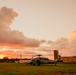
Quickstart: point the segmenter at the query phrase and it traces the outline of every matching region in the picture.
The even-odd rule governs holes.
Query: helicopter
[[[33,58],[27,62],[26,61],[26,65],[39,65],[40,66],[42,64],[55,64],[56,66],[57,60],[55,61],[56,60],[51,60],[45,57],[41,57],[41,55],[35,55],[39,57]]]

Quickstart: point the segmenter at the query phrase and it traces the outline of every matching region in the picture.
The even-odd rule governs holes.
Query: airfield
[[[43,64],[39,66],[35,65],[37,66],[26,65],[22,63],[0,63],[0,75],[76,75],[76,64],[74,63],[68,63],[70,64],[66,63],[58,63],[56,67],[54,64]]]

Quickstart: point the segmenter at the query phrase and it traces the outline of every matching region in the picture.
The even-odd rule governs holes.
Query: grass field
[[[0,75],[76,75],[76,64],[57,64],[57,66],[53,65],[55,64],[46,65],[36,66],[32,66],[28,65],[28,66],[24,64],[16,63],[0,63]]]

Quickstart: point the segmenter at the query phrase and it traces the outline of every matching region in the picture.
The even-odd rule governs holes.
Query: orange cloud
[[[67,38],[62,37],[56,40],[57,41],[53,41],[47,44],[51,45],[50,46],[50,49],[52,50],[56,50],[54,49],[58,50],[59,50],[59,51],[62,55],[67,56],[67,55],[70,56],[75,56],[76,54],[76,31],[72,31],[69,35],[69,37]]]
[[[76,30],[75,30],[71,32],[69,36],[69,40],[74,41],[76,42]]]
[[[10,25],[13,21],[15,18],[15,17],[19,16],[18,15],[13,9],[5,7],[2,7],[0,10],[0,36],[1,34],[0,39],[0,43],[7,44],[15,44],[16,46],[16,44],[28,47],[38,47],[40,43],[40,41],[36,39],[32,38],[29,38],[25,37],[23,33],[17,30],[11,30]]]
[[[0,10],[0,47],[1,51],[0,49],[1,54],[11,57],[19,57],[20,50],[22,50],[25,52],[22,54],[26,55],[25,54],[33,55],[39,53],[47,55],[50,55],[51,54],[51,50],[57,49],[61,52],[63,52],[63,55],[67,55],[65,54],[71,55],[75,55],[76,53],[76,30],[70,33],[70,34],[68,38],[63,38],[65,37],[60,38],[55,41],[48,41],[48,42],[45,40],[40,40],[40,41],[36,39],[32,38],[29,38],[25,36],[24,35],[23,33],[17,30],[12,30],[10,26],[14,19],[18,16],[17,11],[16,13],[13,9],[5,7],[2,7]],[[34,46],[34,48],[36,49],[32,50]],[[43,44],[41,47],[40,44]],[[27,49],[30,48],[31,48],[31,50]],[[47,46],[42,46],[45,45]],[[18,51],[15,51],[16,50]]]

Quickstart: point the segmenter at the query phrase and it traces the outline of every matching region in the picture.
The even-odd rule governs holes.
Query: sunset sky
[[[3,58],[5,56],[7,56],[11,58],[14,57],[19,57],[20,53],[22,53],[23,57],[29,57],[33,55],[40,54],[47,56],[51,58],[53,55],[53,51],[54,49],[59,50],[59,53],[63,56],[75,56],[76,54],[76,0],[0,0],[0,57]]]

